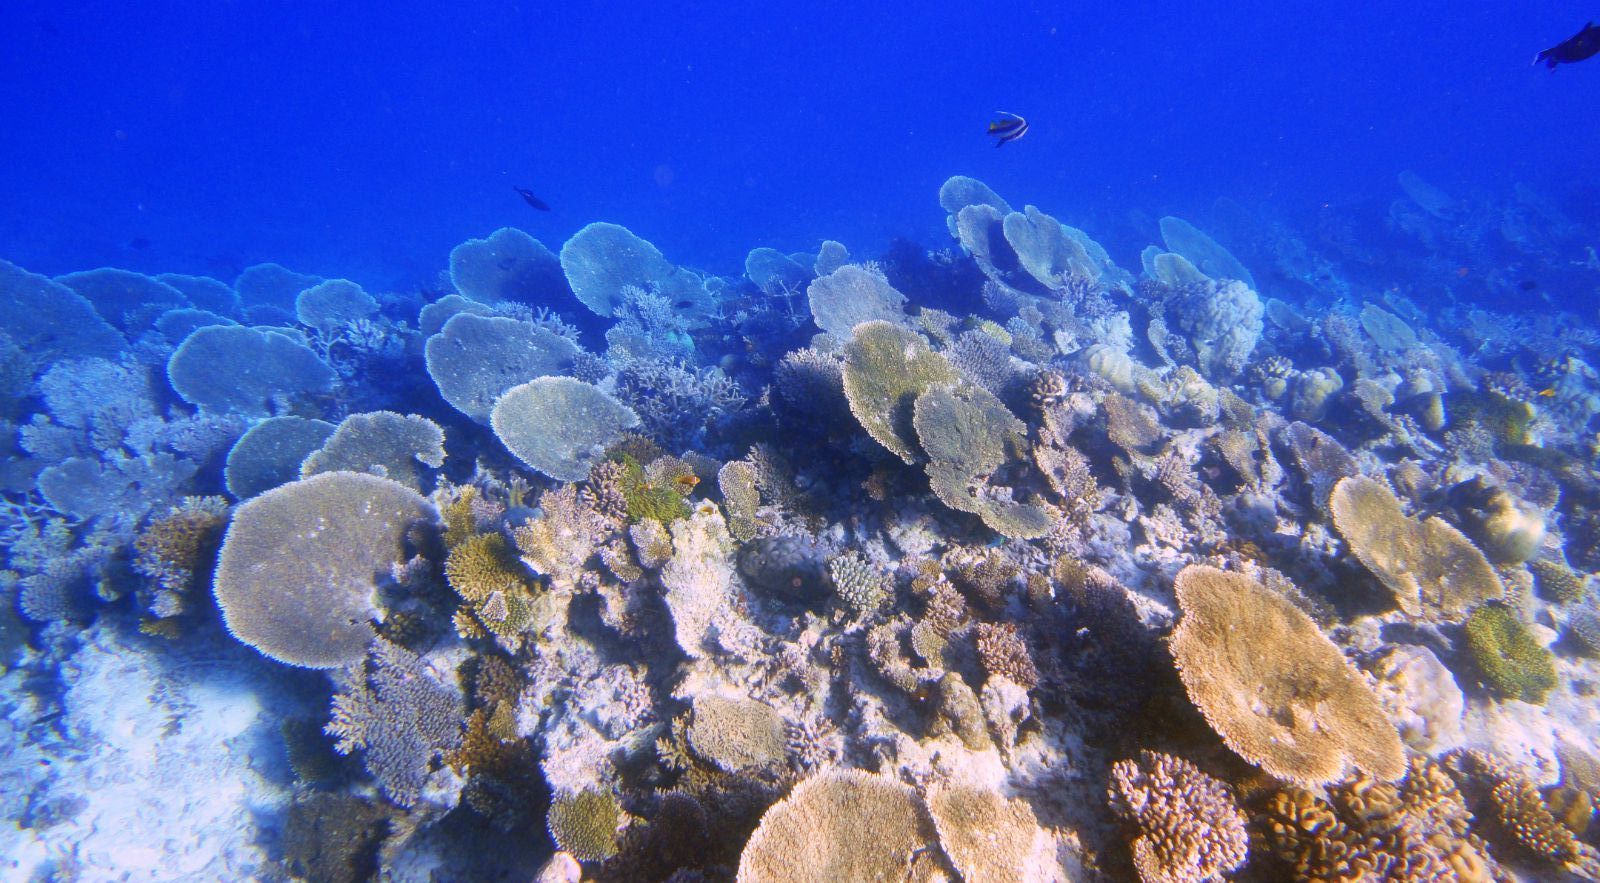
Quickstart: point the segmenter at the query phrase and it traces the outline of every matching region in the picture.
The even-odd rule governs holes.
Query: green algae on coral
[[[1509,609],[1498,605],[1484,605],[1474,612],[1465,625],[1466,645],[1478,670],[1483,676],[1487,687],[1497,696],[1542,704],[1557,682],[1553,654],[1535,639],[1527,626],[1515,617]]]

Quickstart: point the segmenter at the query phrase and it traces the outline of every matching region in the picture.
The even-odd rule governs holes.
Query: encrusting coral
[[[1179,573],[1175,586],[1182,617],[1169,645],[1190,698],[1230,749],[1267,772],[1290,783],[1313,784],[1335,781],[1352,768],[1379,779],[1392,780],[1404,775],[1405,759],[1399,734],[1385,716],[1373,690],[1314,622],[1285,598],[1246,576],[1193,564]]]

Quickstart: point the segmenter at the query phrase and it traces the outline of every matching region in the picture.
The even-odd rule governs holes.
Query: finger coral
[[[892,880],[919,883],[935,880],[940,869],[923,854],[930,850],[937,853],[935,833],[914,790],[891,778],[847,768],[822,773],[799,783],[787,797],[767,810],[742,852],[736,880],[740,883],[829,883],[842,880]]]
[[[1421,519],[1406,516],[1393,492],[1381,481],[1360,475],[1341,479],[1331,493],[1330,507],[1335,525],[1348,544],[1352,553],[1391,591],[1402,610],[1411,615],[1455,619],[1479,603],[1501,597],[1503,586],[1484,555],[1458,530],[1436,517]]]
[[[1352,768],[1382,780],[1396,779],[1405,772],[1404,750],[1395,727],[1387,720],[1370,686],[1307,615],[1286,599],[1247,576],[1193,564],[1179,573],[1174,587],[1183,615],[1169,645],[1188,695],[1223,741],[1243,758],[1284,781],[1313,784],[1336,780]]]
[[[568,377],[542,377],[511,388],[497,401],[490,415],[491,426],[504,445],[528,466],[559,481],[577,482],[587,477],[592,466],[603,456],[606,448],[620,438],[623,431],[640,423],[636,413],[597,387]]]
[[[417,493],[392,480],[362,473],[330,472],[297,481],[266,492],[238,506],[223,543],[214,580],[216,597],[226,625],[235,637],[273,659],[295,666],[327,669],[361,659],[374,635],[370,622],[376,615],[376,580],[407,559],[404,542],[413,523],[434,519],[433,508]]]
[[[1109,798],[1112,809],[1137,831],[1131,845],[1135,867],[1143,883],[1199,883],[1216,880],[1245,864],[1249,847],[1246,819],[1227,786],[1182,758],[1146,750],[1136,759],[1119,761],[1112,766]]]

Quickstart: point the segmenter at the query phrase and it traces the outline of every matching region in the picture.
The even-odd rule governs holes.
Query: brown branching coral
[[[1249,839],[1246,829],[1246,818],[1227,787],[1182,758],[1146,750],[1135,760],[1120,761],[1112,766],[1109,799],[1112,809],[1138,832],[1130,844],[1136,868],[1143,883],[1198,883],[1215,880],[1243,865],[1248,855]]]
[[[994,676],[1002,676],[1028,690],[1038,686],[1040,675],[1026,644],[1014,625],[1007,623],[996,624],[980,623],[975,626],[977,650],[985,671]]]
[[[1538,789],[1521,770],[1497,755],[1477,750],[1459,750],[1445,757],[1445,767],[1467,797],[1474,814],[1489,823],[1489,836],[1497,845],[1505,840],[1527,855],[1570,870],[1600,871],[1600,854],[1574,836],[1573,832],[1561,823]]]
[[[146,606],[152,616],[159,620],[170,619],[189,610],[192,595],[210,568],[228,518],[229,508],[227,501],[220,497],[189,497],[166,514],[152,520],[135,539],[134,568],[154,582],[154,589]]]
[[[523,566],[502,534],[486,533],[473,536],[451,548],[445,563],[446,580],[463,601],[457,617],[458,628],[464,628],[464,636],[486,630],[506,650],[514,652],[520,647],[523,632],[531,623],[534,592]],[[462,622],[461,616],[470,617],[471,623]]]
[[[595,512],[582,502],[574,485],[567,485],[544,493],[539,502],[544,517],[531,520],[516,529],[514,535],[517,549],[523,559],[535,572],[549,577],[556,588],[571,588],[576,586],[586,563],[601,545],[602,521]]]
[[[1352,553],[1391,591],[1402,610],[1411,615],[1455,619],[1481,602],[1501,597],[1503,586],[1484,555],[1459,531],[1437,517],[1418,519],[1406,516],[1393,492],[1381,481],[1361,476],[1341,478],[1329,499],[1335,525],[1350,547]]]
[[[1015,578],[1020,572],[1020,566],[995,548],[954,547],[944,555],[943,563],[950,580],[972,601],[989,612],[998,612],[1004,608]]]
[[[1288,600],[1246,576],[1194,564],[1179,573],[1175,587],[1183,616],[1170,641],[1171,650],[1190,698],[1227,745],[1247,761],[1286,781],[1311,784],[1336,780],[1351,767],[1383,780],[1400,778],[1406,765],[1400,738],[1368,684],[1310,618]]]

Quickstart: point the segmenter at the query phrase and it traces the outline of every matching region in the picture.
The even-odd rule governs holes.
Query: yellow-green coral
[[[591,788],[576,793],[556,797],[552,802],[547,818],[548,829],[557,846],[581,861],[602,861],[616,854],[618,847],[618,828],[622,820],[622,811],[616,796],[608,791]]]
[[[1309,617],[1282,596],[1247,576],[1193,564],[1179,573],[1175,587],[1183,616],[1169,644],[1189,697],[1228,746],[1245,759],[1285,781],[1313,784],[1337,780],[1352,767],[1384,781],[1399,778],[1406,769],[1401,741],[1369,685]]]
[[[1453,619],[1479,603],[1501,597],[1504,588],[1487,559],[1461,532],[1439,518],[1416,519],[1406,516],[1393,492],[1383,482],[1362,476],[1349,476],[1338,481],[1329,500],[1335,526],[1349,545],[1352,553],[1393,592],[1398,605],[1408,614]]]
[[[1465,625],[1467,648],[1490,690],[1499,696],[1541,704],[1557,682],[1552,653],[1536,641],[1527,627],[1506,608],[1498,605],[1485,605],[1474,612]]]
[[[935,385],[955,383],[959,378],[957,371],[940,355],[932,351],[922,337],[902,327],[886,321],[877,320],[857,325],[844,349],[844,387],[851,411],[870,436],[908,464],[917,462],[919,453],[911,417],[916,398]]]
[[[463,600],[463,611],[471,616],[470,624],[458,615],[457,627],[471,633],[473,624],[491,634],[506,649],[514,651],[521,645],[522,633],[530,624],[533,590],[520,562],[500,533],[476,534],[451,548],[445,563],[445,572],[448,583]]]
[[[628,454],[620,454],[616,457],[623,467],[619,477],[619,485],[625,500],[628,519],[632,522],[650,520],[665,524],[687,516],[690,510],[686,497],[695,485],[692,471],[664,469],[648,469]],[[651,467],[673,458],[660,458],[652,462]]]
[[[1562,604],[1570,604],[1582,599],[1584,592],[1584,579],[1563,562],[1555,559],[1541,558],[1528,563],[1529,568],[1535,576],[1540,594],[1550,600]]]

